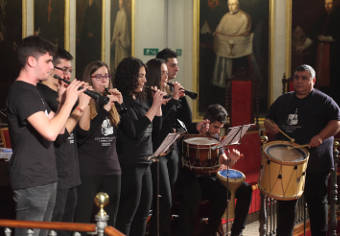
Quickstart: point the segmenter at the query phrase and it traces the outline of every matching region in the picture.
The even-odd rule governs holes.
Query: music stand
[[[156,194],[156,205],[157,211],[155,217],[156,215],[156,235],[159,236],[159,200],[161,196],[159,193],[160,189],[159,184],[159,174],[160,176],[159,169],[159,163],[160,157],[165,156],[167,151],[170,147],[182,134],[183,133],[169,133],[164,139],[161,144],[153,154],[146,159],[151,161],[156,162],[156,171],[157,169],[156,177],[157,181]]]
[[[228,129],[227,134],[220,143],[219,145],[215,146],[215,147],[219,148],[224,146],[235,145],[239,145],[240,143],[240,141],[247,131],[253,124],[247,124],[245,125],[236,126],[230,127]]]
[[[219,144],[213,147],[213,149],[221,148],[225,146],[235,145],[239,145],[240,143],[240,141],[247,131],[253,124],[248,124],[244,125],[229,127],[227,133],[227,134]],[[226,229],[227,233],[229,229],[229,221],[228,223],[229,215],[229,210],[228,208],[226,215],[227,219]],[[230,200],[229,199],[229,195],[228,197],[228,202],[233,199],[232,196]],[[227,182],[229,182],[229,178],[227,175]],[[226,168],[229,169],[229,166]],[[232,194],[231,191],[230,194]]]

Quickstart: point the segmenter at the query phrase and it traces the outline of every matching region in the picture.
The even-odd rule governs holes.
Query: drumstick
[[[270,124],[272,127],[272,129],[274,125],[276,125],[279,132],[287,138],[288,138],[290,142],[294,143],[295,141],[295,139],[290,137],[290,136],[286,134],[283,130],[280,129],[278,125],[273,122],[273,121],[269,119],[265,120],[269,123],[270,123]]]
[[[290,142],[294,143],[296,141],[294,140],[296,139],[292,138],[283,131],[278,127],[279,132],[285,136],[285,137],[289,139]]]
[[[304,147],[310,148],[310,145],[309,144],[305,144],[303,145],[289,146],[286,148],[289,150],[297,148],[306,148]]]

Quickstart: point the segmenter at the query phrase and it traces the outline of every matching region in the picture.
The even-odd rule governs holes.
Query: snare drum
[[[262,150],[263,154],[261,163],[261,167],[259,181],[259,189],[265,194],[277,200],[293,200],[297,199],[302,195],[304,190],[306,170],[310,153],[305,148],[298,148],[288,149],[288,147],[295,147],[292,143],[285,141],[273,141],[263,145]]]
[[[198,136],[196,137],[190,137],[183,140],[182,153],[182,160],[183,166],[187,167],[191,170],[197,174],[211,174],[216,173],[219,167],[219,150],[212,148],[220,143],[216,139],[208,137],[202,137]]]
[[[224,169],[226,170],[221,170],[217,172],[217,176],[224,186],[229,190],[231,194],[230,199],[228,203],[227,210],[226,208],[225,213],[224,217],[228,219],[234,218],[235,204],[235,193],[241,184],[245,179],[245,175],[240,171],[233,169]]]

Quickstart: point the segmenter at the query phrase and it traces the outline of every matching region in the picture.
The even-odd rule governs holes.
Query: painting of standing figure
[[[249,96],[250,103],[253,111],[253,115],[257,115],[264,114],[267,108],[268,98],[268,42],[269,0],[199,0],[199,62],[198,81],[200,98],[198,104],[198,110],[201,114],[209,104],[216,103],[222,104],[229,110],[231,110],[232,97],[231,88],[233,81],[251,81],[252,92]]]
[[[114,0],[111,4],[111,19],[112,25],[111,23],[112,28],[111,32],[111,66],[113,72],[121,60],[126,57],[131,56],[131,0]]]

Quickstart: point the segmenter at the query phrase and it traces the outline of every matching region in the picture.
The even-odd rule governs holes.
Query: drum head
[[[265,149],[265,153],[271,157],[273,159],[284,162],[286,161],[291,162],[298,162],[302,161],[307,157],[306,153],[302,150],[298,148],[290,149],[288,149],[288,146],[284,144],[276,144],[274,145],[269,146]]]
[[[214,145],[220,143],[217,140],[209,137],[190,137],[192,138],[188,138],[184,140],[184,142],[189,144],[196,145]]]
[[[230,169],[227,169],[219,171],[219,174],[226,178],[236,179],[243,178],[244,174],[243,176],[242,172],[236,170]]]

